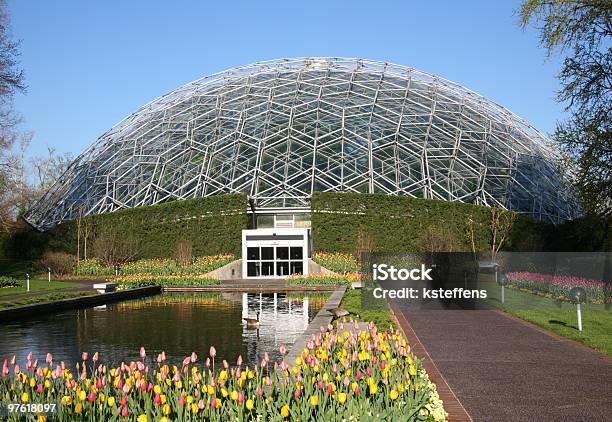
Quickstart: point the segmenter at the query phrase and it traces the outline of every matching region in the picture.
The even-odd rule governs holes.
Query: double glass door
[[[247,248],[247,277],[283,277],[295,274],[303,274],[303,256],[304,252],[302,246],[253,246]]]

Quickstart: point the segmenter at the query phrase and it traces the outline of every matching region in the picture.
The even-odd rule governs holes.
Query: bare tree
[[[111,266],[117,266],[133,260],[138,256],[138,242],[132,237],[119,234],[116,230],[108,228],[97,235],[93,244],[93,251],[95,256],[101,260],[105,264]]]
[[[497,255],[507,240],[510,234],[518,215],[517,213],[510,211],[497,208],[491,208],[491,212],[490,227],[489,225],[491,236],[491,260],[495,261]]]

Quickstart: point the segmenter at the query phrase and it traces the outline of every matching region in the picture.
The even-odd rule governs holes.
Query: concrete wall
[[[309,274],[334,274],[334,272],[326,268],[315,262],[311,259],[310,258],[308,263],[309,267]]]
[[[242,259],[238,259],[222,267],[212,271],[206,274],[208,276],[217,278],[223,280],[242,279]]]

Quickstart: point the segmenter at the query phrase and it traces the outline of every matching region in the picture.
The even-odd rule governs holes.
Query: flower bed
[[[234,366],[215,362],[216,351],[212,346],[204,365],[198,365],[196,353],[184,358],[181,368],[167,365],[163,351],[153,363],[141,347],[139,361],[108,367],[99,363],[97,353],[90,358],[83,352],[83,363],[74,372],[63,364],[54,364],[51,354],[46,355],[46,364],[41,365],[29,355],[24,369],[5,359],[0,380],[0,403],[59,403],[58,420],[65,421],[77,419],[88,420],[184,421],[189,420],[373,420],[444,421],[446,417],[442,402],[419,361],[410,352],[410,347],[399,332],[378,332],[375,325],[370,324],[369,329],[359,332],[345,330],[341,323],[313,336],[295,362],[270,363],[266,353],[259,367],[252,368],[244,367],[240,356]]]
[[[325,268],[338,273],[353,273],[361,271],[358,261],[354,255],[346,253],[330,252],[315,252],[312,257],[313,260]]]
[[[12,277],[2,276],[0,276],[0,288],[5,288],[16,287],[21,286],[21,282],[18,280]]]
[[[157,285],[168,286],[218,286],[222,284],[219,279],[207,276],[199,275],[164,275],[160,276],[142,275],[129,275],[125,276],[119,276],[112,281],[119,283],[118,290],[123,290],[133,288]]]
[[[292,275],[287,278],[288,284],[293,285],[345,285],[360,280],[360,273],[347,273],[345,274],[320,274],[298,275]]]
[[[510,272],[506,274],[510,286],[520,289],[562,300],[569,300],[569,291],[574,287],[578,286],[584,288],[587,293],[587,301],[600,304],[611,301],[612,292],[609,284],[604,281],[584,278],[573,276],[554,275],[528,272]]]
[[[221,255],[205,256],[197,257],[192,264],[184,266],[179,265],[174,259],[143,259],[127,263],[120,267],[120,273],[123,275],[167,275],[190,274],[204,274],[221,267],[235,260],[235,256],[231,254],[223,254]],[[88,276],[110,276],[115,274],[115,270],[113,267],[105,266],[97,259],[80,260],[75,272],[77,275]]]

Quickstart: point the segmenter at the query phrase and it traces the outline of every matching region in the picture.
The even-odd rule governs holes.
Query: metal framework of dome
[[[246,191],[260,208],[309,208],[312,191],[379,193],[471,203],[514,210],[555,224],[577,216],[579,208],[571,188],[571,174],[567,161],[541,132],[508,110],[456,83],[407,67],[372,60],[340,58],[298,58],[262,62],[217,73],[189,83],[150,102],[104,133],[70,165],[65,173],[24,218],[41,231],[74,217],[191,198]]]

